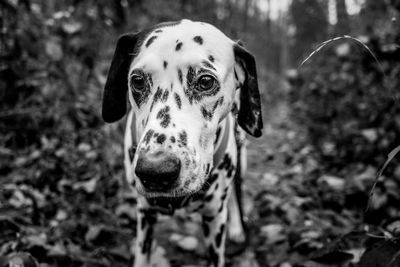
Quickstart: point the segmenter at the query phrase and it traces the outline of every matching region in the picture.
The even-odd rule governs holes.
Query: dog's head
[[[260,98],[257,81],[256,67],[254,57],[240,45],[230,39],[211,24],[183,20],[178,22],[160,24],[150,29],[137,33],[124,35],[119,38],[104,90],[102,115],[105,122],[113,122],[122,118],[126,112],[126,98],[127,94],[136,117],[135,124],[136,134],[139,138],[136,154],[132,163],[138,191],[147,196],[182,196],[196,192],[203,186],[212,167],[215,137],[218,125],[232,109],[236,92],[240,92],[240,106],[237,118],[240,126],[249,134],[257,137],[261,135],[262,124]]]

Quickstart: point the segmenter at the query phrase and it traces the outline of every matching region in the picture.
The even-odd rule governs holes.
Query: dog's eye
[[[139,75],[132,75],[131,80],[131,85],[133,88],[134,89],[138,91],[141,91],[145,89],[145,81],[144,77],[143,77]]]
[[[206,91],[214,88],[215,82],[216,82],[214,77],[210,75],[202,75],[198,80],[198,88],[202,91]]]

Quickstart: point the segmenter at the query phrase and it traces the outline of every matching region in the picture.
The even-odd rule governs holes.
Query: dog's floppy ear
[[[114,122],[122,118],[126,112],[126,98],[128,87],[128,74],[129,66],[133,58],[133,54],[138,38],[138,34],[125,34],[119,37],[109,71],[103,94],[102,111],[102,117],[105,122]]]
[[[260,94],[258,88],[256,64],[255,61],[254,56],[239,44],[234,44],[234,53],[236,62],[235,69],[235,75],[238,80],[241,89],[240,94],[240,108],[238,114],[238,123],[247,133],[255,137],[261,136],[263,126]]]

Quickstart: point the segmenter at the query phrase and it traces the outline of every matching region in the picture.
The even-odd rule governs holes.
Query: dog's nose
[[[148,152],[141,151],[138,156],[135,172],[136,176],[138,177],[145,188],[152,191],[165,191],[171,189],[174,185],[179,176],[181,167],[181,163],[178,157],[171,153],[166,151]]]

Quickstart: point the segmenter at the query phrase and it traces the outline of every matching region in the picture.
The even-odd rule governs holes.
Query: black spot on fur
[[[210,245],[209,248],[209,253],[210,261],[213,266],[218,266],[219,262],[219,260],[218,253],[217,253],[212,245]]]
[[[218,210],[218,213],[221,213],[223,209],[224,205],[224,204],[222,201]]]
[[[150,113],[152,111],[155,103],[155,101],[153,100],[150,107]]]
[[[209,164],[211,163],[207,163],[206,168],[206,174],[208,174],[210,170],[211,165]]]
[[[149,143],[151,138],[154,133],[154,130],[151,129],[147,131],[145,135],[144,140],[145,144],[148,144]]]
[[[156,213],[145,210],[147,211],[142,211],[144,216],[141,221],[141,229],[145,231],[145,237],[142,246],[142,253],[147,255],[145,256],[150,257],[151,248],[153,237],[153,226],[156,222],[157,218],[156,217]],[[149,229],[144,229],[147,227]]]
[[[222,105],[224,101],[224,96],[222,96],[217,100],[217,104],[219,105]]]
[[[159,87],[158,86],[156,93],[154,95],[153,101],[154,103],[158,102],[161,97],[163,93],[162,89]]]
[[[227,195],[227,191],[225,191],[221,197],[221,200],[222,202],[226,199]]]
[[[161,101],[165,103],[168,99],[169,93],[169,91],[167,90],[165,90],[162,97]]]
[[[209,225],[205,222],[204,221],[202,225],[203,229],[203,232],[205,237],[208,237],[210,233]]]
[[[222,128],[221,130],[221,127],[218,127],[216,133],[216,137],[214,143],[215,144],[217,144],[219,140]]]
[[[135,146],[131,146],[128,150],[128,151],[130,162],[133,162],[134,156],[136,151],[136,147]]]
[[[171,136],[170,139],[171,142],[174,143],[176,142],[176,138],[173,136]]]
[[[203,44],[203,38],[200,36],[195,36],[193,39],[195,42],[201,45]]]
[[[214,105],[211,109],[207,109],[203,104],[201,107],[201,111],[203,116],[206,120],[211,121],[217,107],[222,104],[224,97],[223,99],[223,96],[216,101]]]
[[[176,102],[178,109],[181,109],[182,104],[180,96],[176,93],[174,93],[175,102]]]
[[[211,55],[209,55],[208,58],[211,62],[214,62],[215,60],[213,56]]]
[[[204,203],[201,203],[194,211],[198,212],[199,211],[204,208]]]
[[[161,134],[157,137],[156,141],[157,143],[162,144],[163,144],[166,139],[166,138],[165,134]]]
[[[187,146],[187,135],[186,131],[183,130],[183,131],[179,133],[179,138],[178,142],[183,146],[185,146],[183,147]]]
[[[146,226],[147,222],[146,218],[144,217],[146,216],[143,216],[141,222],[141,230],[144,230]]]
[[[163,61],[163,65],[164,69],[166,69],[168,65],[168,62],[167,61]]]
[[[152,44],[155,39],[157,39],[157,36],[153,36],[149,38],[145,45],[147,47],[148,47]]]
[[[218,175],[219,174],[215,173],[210,176],[209,177],[206,182],[207,184],[211,185],[217,180],[218,176]]]
[[[183,75],[181,69],[178,69],[178,77],[181,84],[183,83]]]
[[[205,202],[209,202],[210,201],[213,199],[213,194],[208,194],[210,195],[207,195],[204,199]]]
[[[144,254],[148,257],[150,257],[152,241],[153,241],[153,226],[146,231],[145,237],[143,242],[142,253],[143,254]]]
[[[175,48],[176,51],[179,51],[182,47],[183,43],[181,42],[177,43],[177,44]]]
[[[228,169],[227,174],[227,178],[230,178],[234,176],[232,176],[234,169],[235,169],[233,165]]]
[[[229,155],[229,154],[226,153],[221,164],[218,167],[218,169],[222,170],[226,170],[227,172],[227,178],[231,178],[233,177],[233,173],[235,169],[235,167]]]
[[[202,64],[206,67],[213,70],[217,70],[216,69],[212,64],[207,61],[203,60],[205,61],[202,61]]]
[[[203,217],[203,221],[210,222],[214,220],[215,218],[215,216],[207,216],[203,215],[202,219]]]
[[[161,33],[162,31],[163,30],[159,29],[154,32],[156,33]]]
[[[233,166],[232,161],[228,153],[226,153],[223,159],[223,161],[218,167],[218,169],[222,170],[223,169],[228,170]]]
[[[209,111],[204,105],[202,106],[201,107],[201,112],[203,116],[207,121],[211,121],[213,114],[213,112]]]
[[[194,82],[196,75],[195,69],[191,66],[188,68],[187,77],[186,76],[187,81],[188,85],[189,85]]]
[[[146,73],[146,77],[151,87],[153,86],[153,83],[152,76],[149,72],[147,75]]]
[[[160,109],[158,113],[157,114],[156,118],[161,120],[160,125],[164,128],[168,127],[169,124],[171,120],[171,117],[169,113],[170,109],[170,107],[168,106],[163,107],[165,108]]]
[[[197,95],[194,90],[193,85],[195,78],[196,74],[194,69],[193,67],[189,67],[188,70],[186,77],[187,88],[184,88],[184,90],[185,94],[188,98],[191,105],[193,102],[194,97]]]
[[[220,247],[222,239],[224,232],[225,224],[222,224],[220,228],[219,232],[216,236],[215,238],[216,246],[219,247]]]

